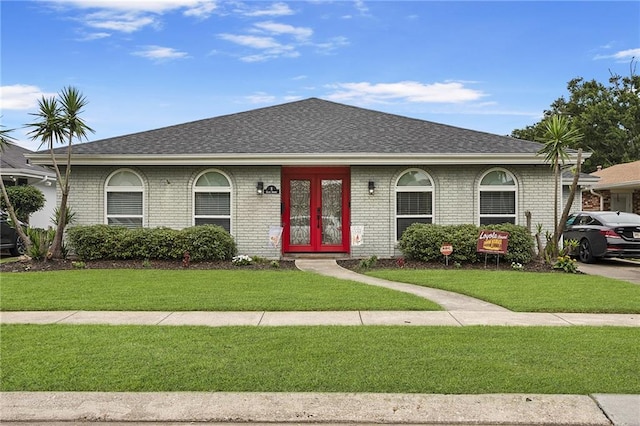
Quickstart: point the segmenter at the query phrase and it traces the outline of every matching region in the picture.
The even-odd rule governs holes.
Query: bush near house
[[[526,227],[511,224],[489,225],[480,227],[468,224],[458,225],[414,224],[405,230],[399,242],[399,248],[407,259],[417,260],[426,262],[441,261],[443,256],[440,252],[440,248],[444,242],[452,244],[454,251],[449,257],[453,262],[468,263],[473,263],[484,260],[483,254],[476,252],[478,234],[481,229],[509,232],[508,251],[502,257],[505,261],[525,264],[531,261],[534,245],[534,239]]]
[[[72,249],[79,258],[85,260],[143,260],[147,259],[162,260],[171,260],[182,259],[185,252],[189,252],[191,261],[230,260],[236,253],[236,246],[232,236],[221,227],[214,225],[195,226],[181,230],[176,230],[168,228],[141,228],[131,229],[123,227],[104,225],[94,225],[90,226],[77,226],[69,229],[68,234],[69,243]]]

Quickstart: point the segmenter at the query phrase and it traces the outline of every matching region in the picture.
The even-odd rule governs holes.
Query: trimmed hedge
[[[454,251],[449,257],[453,262],[468,263],[473,263],[484,260],[484,254],[476,252],[477,239],[481,229],[509,232],[509,237],[507,253],[501,257],[508,262],[527,263],[532,260],[534,244],[534,240],[526,227],[509,224],[478,226],[466,224],[462,225],[450,225],[420,224],[416,223],[408,227],[403,234],[399,242],[399,248],[407,259],[417,260],[426,262],[441,261],[443,257],[439,250],[443,243],[451,243]]]
[[[183,259],[185,251],[189,252],[191,261],[230,260],[236,253],[236,246],[232,236],[220,226],[212,225],[195,226],[181,230],[176,230],[168,228],[140,228],[132,229],[116,226],[100,225],[76,226],[68,230],[68,238],[69,244],[77,256],[83,260],[172,260]]]

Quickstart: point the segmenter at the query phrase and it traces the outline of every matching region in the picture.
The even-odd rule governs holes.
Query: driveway
[[[593,264],[589,264],[579,263],[578,266],[579,271],[592,275],[598,275],[626,281],[640,285],[640,262],[615,259],[605,259]]]

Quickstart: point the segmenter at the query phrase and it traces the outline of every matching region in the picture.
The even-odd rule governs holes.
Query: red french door
[[[350,236],[349,202],[350,188],[350,169],[342,167],[312,168],[298,167],[296,168],[283,168],[282,185],[282,198],[283,248],[284,252],[337,252],[344,253],[349,252]]]

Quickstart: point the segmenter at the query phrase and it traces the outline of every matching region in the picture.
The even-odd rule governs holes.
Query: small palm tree
[[[60,217],[57,225],[56,232],[48,257],[59,258],[63,257],[62,244],[64,231],[66,224],[67,203],[70,189],[69,180],[71,168],[72,145],[74,138],[86,140],[88,132],[95,132],[79,117],[87,103],[86,99],[75,87],[65,87],[58,95],[60,99],[43,97],[39,102],[39,112],[31,115],[38,117],[36,121],[26,125],[34,129],[29,134],[33,140],[40,139],[41,145],[46,145],[49,150],[58,181],[60,185],[61,198],[59,207]],[[65,173],[63,177],[58,165],[54,148],[55,144],[67,141]]]
[[[575,129],[572,129],[568,120],[565,116],[553,115],[545,120],[543,127],[545,132],[540,140],[546,145],[537,153],[540,155],[545,155],[545,161],[551,164],[554,171],[555,180],[554,201],[554,221],[553,244],[554,258],[558,253],[559,230],[560,226],[558,219],[559,191],[561,177],[560,166],[569,158],[568,149],[582,139],[582,135]]]

